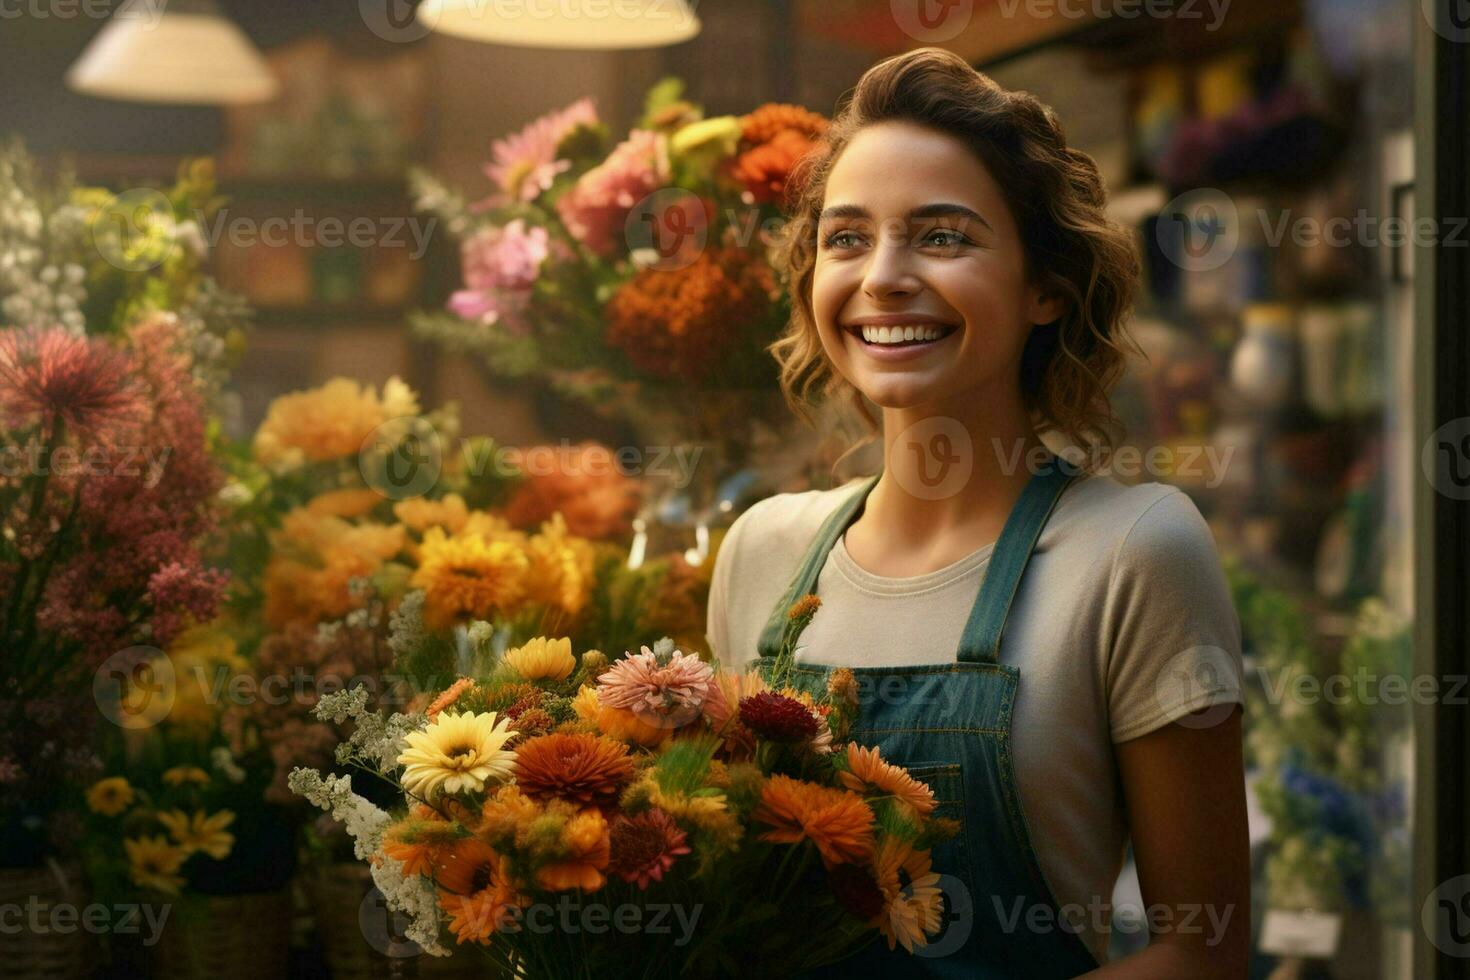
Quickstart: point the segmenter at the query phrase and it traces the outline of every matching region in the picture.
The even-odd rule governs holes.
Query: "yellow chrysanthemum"
[[[313,515],[326,517],[351,518],[361,517],[371,512],[384,499],[377,491],[365,488],[330,491],[318,495],[306,504],[306,511]]]
[[[142,888],[152,889],[172,895],[177,895],[184,879],[177,873],[188,854],[184,849],[170,843],[162,836],[149,837],[124,839],[124,846],[129,862],[129,875],[134,884]]]
[[[307,461],[335,459],[355,455],[375,428],[392,419],[419,414],[418,398],[409,387],[396,377],[385,384],[381,400],[375,388],[338,376],[319,388],[283,395],[271,403],[265,420],[257,431],[253,446],[255,457],[262,464],[278,468],[295,466]]]
[[[440,500],[431,500],[421,497],[406,499],[395,504],[393,510],[395,517],[411,530],[421,532],[433,526],[443,527],[451,533],[457,533],[464,527],[469,516],[465,501],[457,494],[449,494]]]
[[[420,564],[410,580],[410,587],[424,589],[424,620],[432,629],[446,628],[463,618],[490,619],[495,613],[513,611],[524,598],[524,580],[529,562],[523,549],[508,541],[486,539],[476,534],[446,535],[442,528],[432,527],[426,532],[421,550]]]
[[[232,811],[222,810],[207,817],[201,810],[190,815],[178,810],[156,813],[159,823],[163,825],[176,844],[183,848],[186,854],[200,851],[220,861],[228,856],[235,841],[234,835],[224,829],[234,822],[235,815]]]
[[[406,767],[402,779],[404,789],[422,799],[430,800],[442,793],[455,793],[481,790],[487,783],[503,781],[511,776],[516,753],[503,747],[515,733],[509,726],[509,719],[492,712],[463,714],[443,712],[425,730],[408,734],[406,738],[407,747],[398,758],[398,764]]]
[[[579,689],[577,695],[572,699],[571,706],[577,717],[586,721],[596,721],[601,708],[595,685],[583,684]]]
[[[210,780],[209,774],[201,768],[196,766],[175,766],[165,771],[162,775],[163,781],[169,785],[180,786],[190,782],[202,785],[208,784]]]
[[[89,808],[103,816],[114,816],[124,811],[131,805],[135,798],[134,790],[125,778],[120,776],[104,778],[93,784],[87,792],[86,797]]]
[[[171,724],[199,730],[213,725],[222,706],[212,694],[219,679],[247,674],[251,668],[248,661],[238,654],[236,642],[225,630],[211,626],[196,626],[180,634],[169,647],[167,653],[173,669],[173,700],[168,717]],[[138,687],[144,697],[158,695]]]
[[[569,638],[556,638],[536,637],[527,641],[523,646],[506,651],[504,661],[526,681],[545,680],[560,681],[569,676],[577,666]]]
[[[596,807],[588,807],[581,810],[567,821],[562,831],[562,841],[569,853],[566,858],[546,864],[538,870],[536,883],[542,888],[552,891],[580,888],[585,891],[595,891],[605,884],[605,873],[610,857],[610,830],[607,821]]]
[[[526,588],[528,601],[562,610],[574,616],[583,609],[590,595],[594,573],[594,551],[591,542],[568,534],[564,518],[559,512],[543,524],[541,531],[527,540],[526,551],[529,562]]]

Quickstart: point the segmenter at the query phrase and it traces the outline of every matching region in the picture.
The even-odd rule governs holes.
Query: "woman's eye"
[[[823,243],[826,248],[844,248],[851,247],[852,243],[847,240],[854,238],[854,232],[844,230],[831,233],[824,238]]]
[[[941,247],[955,247],[968,241],[963,235],[956,231],[948,229],[937,229],[926,236],[925,241]]]

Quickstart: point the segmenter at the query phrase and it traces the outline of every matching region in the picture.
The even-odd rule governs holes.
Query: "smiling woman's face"
[[[1023,251],[1014,219],[999,187],[984,164],[960,140],[915,123],[888,121],[863,128],[845,147],[829,175],[819,228],[813,280],[813,309],[822,344],[836,371],[882,408],[909,408],[972,398],[1018,398],[1019,361],[1031,325],[1055,320],[1060,308],[1025,281]]]

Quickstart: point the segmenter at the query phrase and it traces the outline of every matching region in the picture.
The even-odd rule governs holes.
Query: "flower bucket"
[[[375,980],[389,975],[396,965],[402,976],[446,980],[495,977],[494,965],[471,950],[463,950],[450,957],[430,956],[419,951],[415,945],[403,937],[373,884],[368,866],[358,863],[340,862],[313,868],[306,873],[306,884],[316,921],[319,940],[333,980]]]
[[[95,937],[83,929],[37,931],[27,927],[24,919],[20,931],[0,930],[0,978],[7,980],[67,980],[89,976]],[[36,868],[0,869],[0,908],[14,906],[24,909],[32,902],[45,909],[68,906],[78,911],[72,918],[74,926],[86,902],[79,869],[51,863]]]
[[[155,976],[185,980],[247,980],[285,977],[289,971],[292,900],[288,889],[273,892],[215,896],[192,896],[177,903],[155,949]]]

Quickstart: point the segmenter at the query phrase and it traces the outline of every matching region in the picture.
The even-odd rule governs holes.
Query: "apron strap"
[[[978,663],[997,663],[1001,636],[1022,577],[1040,534],[1062,493],[1079,471],[1060,457],[1055,457],[1053,465],[1033,475],[1014,506],[993,549],[980,589],[961,637],[957,660]]]
[[[1080,471],[1060,457],[1054,457],[1052,465],[1033,475],[1011,511],[992,552],[982,584],[961,637],[957,658],[961,661],[997,663],[999,642],[1020,582],[1039,535],[1064,490]],[[758,651],[761,657],[778,656],[789,620],[788,611],[799,598],[813,591],[831,550],[861,509],[867,497],[882,474],[867,478],[821,525],[784,595],[771,613],[758,640]]]
[[[790,584],[768,619],[758,640],[758,652],[763,657],[774,657],[779,654],[789,618],[787,614],[792,605],[801,597],[813,591],[828,555],[848,526],[852,523],[867,497],[880,478],[881,473],[866,479],[821,525]]]

